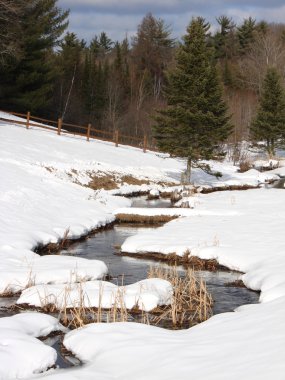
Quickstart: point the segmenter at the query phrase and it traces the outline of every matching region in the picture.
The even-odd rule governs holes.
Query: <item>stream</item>
[[[60,252],[61,255],[71,255],[91,259],[102,260],[107,264],[112,282],[118,285],[127,285],[146,278],[150,266],[161,265],[166,266],[168,265],[149,260],[139,259],[117,255],[120,251],[120,247],[126,238],[135,234],[139,231],[158,227],[142,225],[133,223],[135,224],[115,224],[113,228],[100,231],[94,235],[82,242],[75,243],[67,249]],[[229,271],[220,271],[214,272],[204,271],[196,272],[206,283],[208,291],[214,300],[213,314],[232,311],[239,306],[246,304],[257,303],[259,298],[259,294],[248,289],[244,288],[226,286],[225,284],[240,279],[240,273]],[[63,353],[60,347],[62,336],[56,336],[44,339],[44,343],[49,345],[55,348],[58,354],[56,365],[59,368],[66,368],[81,364],[75,357]],[[162,207],[166,208],[171,207],[171,202],[165,199],[153,200],[147,200],[147,197],[138,197],[133,199],[132,207]],[[9,311],[5,308],[15,303],[17,296],[7,298],[0,296],[0,317],[7,317],[16,313]],[[183,275],[184,267],[178,267],[179,272]]]
[[[111,281],[117,285],[127,285],[145,279],[150,266],[159,265],[168,265],[149,260],[140,259],[115,255],[120,252],[120,247],[125,240],[130,236],[134,235],[139,231],[151,229],[159,227],[141,225],[136,223],[128,224],[116,224],[112,229],[100,231],[90,238],[82,242],[73,245],[68,249],[60,252],[61,254],[81,257],[90,259],[103,260],[108,267],[112,279]],[[210,292],[214,300],[213,314],[232,311],[239,306],[251,303],[257,303],[259,298],[259,294],[246,288],[224,286],[227,283],[240,279],[240,273],[229,271],[228,272],[222,271],[213,272],[205,271],[200,271],[196,273],[201,276],[206,283],[208,291]],[[132,207],[171,207],[171,201],[162,199],[149,201],[146,197],[133,198]],[[182,275],[184,271],[182,266],[178,268]]]

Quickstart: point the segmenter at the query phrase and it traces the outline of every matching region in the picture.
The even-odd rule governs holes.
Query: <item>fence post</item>
[[[58,120],[58,127],[57,134],[60,135],[61,133],[62,124],[62,120],[60,117]]]
[[[30,117],[30,111],[28,111],[27,114],[27,120],[26,125],[26,129],[29,129]]]
[[[146,153],[147,145],[147,137],[148,136],[144,135],[143,148],[143,152]]]
[[[91,140],[90,139],[91,124],[89,122],[87,130],[87,141]]]
[[[118,147],[119,143],[119,131],[117,130],[115,130],[115,146]]]

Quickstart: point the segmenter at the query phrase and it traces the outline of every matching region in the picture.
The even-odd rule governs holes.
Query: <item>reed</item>
[[[166,308],[164,312],[158,315],[155,322],[159,324],[162,320],[170,322],[171,320],[173,328],[179,328],[188,327],[192,325],[203,321],[209,318],[212,314],[212,307],[213,303],[211,295],[207,291],[206,284],[200,277],[195,274],[194,270],[189,268],[181,276],[176,266],[170,268],[161,266],[155,266],[150,268],[148,275],[149,278],[161,278],[170,282],[173,287],[173,293],[172,302],[170,308]]]
[[[90,323],[136,322],[158,326],[173,329],[187,328],[209,318],[212,314],[212,299],[206,288],[206,284],[191,268],[181,273],[176,266],[170,267],[164,267],[163,265],[150,267],[148,273],[148,278],[160,278],[169,281],[173,288],[173,295],[170,305],[160,306],[149,312],[145,312],[136,305],[131,309],[127,309],[125,302],[125,293],[124,280],[122,277],[122,286],[112,293],[111,308],[106,308],[103,303],[104,287],[103,282],[100,287],[97,307],[93,307],[84,288],[84,282],[79,282],[74,290],[74,285],[67,284],[63,291],[65,293],[60,295],[61,303],[59,303],[55,295],[47,293],[41,296],[39,310],[47,313],[58,314],[58,319],[66,326],[70,328],[78,328]],[[76,296],[74,299],[74,291],[76,291]]]

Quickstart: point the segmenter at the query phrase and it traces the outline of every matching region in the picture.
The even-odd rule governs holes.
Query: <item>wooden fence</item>
[[[92,139],[102,140],[114,143],[117,148],[120,145],[127,145],[140,148],[145,152],[148,150],[156,150],[153,145],[151,148],[148,144],[148,140],[146,135],[142,138],[125,135],[116,130],[112,132],[100,130],[93,128],[91,124],[84,126],[68,123],[66,123],[60,118],[56,121],[46,119],[34,116],[33,117],[29,111],[25,114],[13,112],[1,111],[11,115],[27,119],[22,121],[10,119],[4,117],[0,117],[0,121],[21,125],[25,125],[28,130],[31,127],[36,127],[46,129],[57,133],[59,136],[69,134],[75,136],[80,136],[85,137],[88,142]]]

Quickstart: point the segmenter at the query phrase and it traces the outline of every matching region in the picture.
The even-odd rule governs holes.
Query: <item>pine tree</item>
[[[10,60],[14,58],[19,56],[21,52],[19,41],[20,34],[20,30],[22,11],[24,7],[24,3],[23,0],[19,0],[15,1],[11,0],[1,0],[0,3],[0,65],[1,71],[8,64]]]
[[[285,90],[281,83],[281,78],[276,69],[274,68],[268,68],[263,85],[259,108],[256,116],[251,125],[251,135],[256,140],[264,140],[266,144],[266,150],[271,158],[275,153],[275,151],[278,146],[284,144],[285,136]]]
[[[223,15],[221,15],[216,19],[220,27],[220,29],[214,36],[214,38],[215,54],[217,58],[228,58],[229,54],[229,52],[232,47],[228,46],[233,42],[231,37],[231,36],[235,27],[235,25],[232,19],[227,16]]]
[[[157,99],[160,95],[161,89],[164,78],[164,71],[169,62],[174,44],[174,40],[170,36],[171,32],[169,28],[162,19],[157,19],[149,12],[143,19],[141,23],[138,27],[137,35],[132,38],[132,57],[136,66],[137,78],[148,78],[147,84],[149,96],[152,92]]]
[[[75,33],[69,33],[68,31],[60,45],[60,49],[57,55],[57,70],[58,76],[57,83],[60,87],[60,98],[58,103],[59,109],[58,115],[60,115],[62,119],[70,119],[70,117],[78,104],[78,100],[80,89],[81,81],[80,64],[82,53],[85,47],[85,42],[78,39]]]
[[[194,18],[190,24],[184,37],[184,43],[180,46],[176,58],[176,68],[169,73],[167,85],[165,91],[168,104],[166,110],[161,110],[156,118],[156,124],[154,128],[155,138],[160,149],[173,155],[187,158],[187,165],[186,180],[190,182],[191,166],[202,159],[210,159],[215,153],[220,142],[224,141],[230,135],[231,127],[227,114],[227,108],[222,98],[222,90],[218,78],[213,55],[213,50],[207,45],[207,33],[210,25],[201,18]]]
[[[254,40],[254,32],[256,29],[256,21],[252,17],[248,17],[250,18],[244,20],[243,24],[238,28],[237,33],[240,46],[240,50],[241,54],[245,54],[248,49],[250,45]]]
[[[44,109],[51,100],[54,80],[54,70],[50,57],[52,49],[59,43],[59,39],[67,26],[67,21],[68,11],[63,11],[56,6],[57,0],[27,0],[22,11],[21,28],[21,57],[10,71],[11,83],[7,84],[7,88],[10,89],[13,97],[10,101],[11,104],[24,111],[29,110],[33,112]]]

